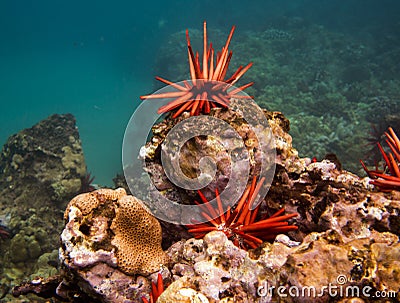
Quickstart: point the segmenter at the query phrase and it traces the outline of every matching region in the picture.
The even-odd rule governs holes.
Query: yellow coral
[[[118,248],[117,253],[118,264],[119,268],[128,274],[134,274],[139,272],[143,274],[149,274],[158,270],[162,264],[167,263],[167,257],[161,247],[162,236],[160,223],[144,209],[138,199],[132,196],[124,196],[118,200],[119,206],[116,210],[116,216],[111,226],[115,236],[111,243]]]
[[[160,223],[144,208],[139,200],[131,195],[127,195],[124,189],[120,188],[115,190],[109,189],[101,189],[88,193],[81,194],[72,199],[67,207],[64,216],[67,220],[71,207],[76,207],[81,211],[83,216],[89,216],[93,219],[96,216],[94,210],[105,204],[114,210],[115,217],[112,218],[110,228],[114,234],[110,243],[117,248],[116,255],[119,269],[128,274],[141,274],[146,275],[156,271],[168,261],[167,256],[161,247],[162,233]]]
[[[76,170],[77,174],[81,176],[84,176],[86,172],[86,168],[84,158],[82,153],[74,153],[74,150],[69,146],[65,146],[61,149],[64,153],[64,155],[61,160],[64,167],[65,168],[69,170],[73,169]],[[75,143],[72,147],[78,148],[80,147],[80,143]]]

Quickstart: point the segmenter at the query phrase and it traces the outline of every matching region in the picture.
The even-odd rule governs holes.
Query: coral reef
[[[59,235],[63,227],[62,212],[70,199],[78,193],[81,185],[81,178],[86,174],[86,166],[75,118],[70,114],[63,115],[53,115],[31,127],[11,136],[3,147],[0,156],[0,223],[7,230],[9,237],[0,239],[0,264],[2,264],[0,271],[0,298],[6,302],[16,300],[7,293],[9,289],[28,277],[35,278],[36,274],[45,278],[56,273],[58,265],[58,254],[53,252],[58,249]]]
[[[259,97],[259,103],[269,107],[283,109],[293,120],[292,132],[301,147],[309,144],[308,154],[322,160],[300,158],[292,145],[289,123],[282,113],[264,110],[263,114],[270,124],[275,141],[269,148],[276,151],[271,159],[276,167],[268,194],[253,213],[248,207],[257,188],[255,180],[247,189],[237,207],[221,213],[222,203],[216,199],[221,215],[206,223],[194,222],[190,229],[199,239],[193,238],[182,227],[160,222],[165,229],[162,235],[159,222],[149,214],[141,201],[127,194],[124,189],[102,189],[73,198],[65,211],[66,226],[61,236],[60,258],[62,262],[61,274],[45,279],[31,276],[32,281],[14,288],[14,296],[33,292],[40,296],[78,302],[137,302],[141,301],[174,302],[288,302],[398,302],[400,287],[400,218],[400,193],[392,188],[388,174],[366,170],[374,182],[343,169],[354,165],[362,150],[354,141],[365,136],[369,100],[385,92],[393,101],[399,80],[380,81],[386,76],[375,72],[375,59],[373,49],[341,34],[327,32],[323,27],[310,25],[298,18],[292,18],[282,27],[274,26],[263,30],[262,34],[247,33],[234,51],[243,59],[251,50],[256,56],[257,67],[252,70],[256,84],[249,90]],[[176,150],[163,143],[169,131],[191,115],[200,113],[200,98],[191,103],[191,112],[178,112],[153,126],[153,136],[141,151],[146,163],[146,169],[158,190],[170,199],[183,204],[190,204],[199,195],[205,204],[222,191],[231,176],[228,153],[211,135],[194,136],[181,147],[179,164],[187,177],[194,178],[200,175],[199,160],[207,155],[215,160],[217,174],[200,193],[180,188],[169,181],[161,163],[161,155],[176,156]],[[256,179],[260,169],[260,147],[254,133],[240,114],[227,108],[205,109],[210,116],[228,123],[241,137],[249,155],[250,175]],[[46,235],[38,230],[12,235],[9,245],[16,254],[8,257],[16,264],[29,257],[38,258],[37,273],[51,263],[55,251],[43,254],[39,239]],[[81,157],[68,145],[61,148],[63,155],[60,164],[69,173]],[[208,55],[201,71],[199,59],[195,59],[188,40],[192,79],[197,81],[207,68]],[[49,182],[53,199],[65,196],[63,188],[75,188],[74,181]],[[393,156],[381,150],[391,175],[398,177],[398,164]],[[390,131],[388,141],[396,160],[399,146],[397,137]],[[281,224],[270,239],[259,227],[270,228],[274,219]],[[228,63],[229,37],[218,62]],[[17,155],[13,155],[11,168],[15,170],[24,161]],[[216,214],[217,208],[203,206],[204,217]],[[73,170],[81,179],[86,174],[80,165]],[[260,220],[252,237],[241,231],[253,231],[256,218]],[[389,113],[383,119],[396,121],[398,115]],[[237,148],[237,142],[227,135],[226,142]],[[175,109],[176,100],[160,111]],[[285,219],[290,219],[296,228],[289,228]],[[378,193],[372,183],[387,191]],[[168,215],[175,209],[160,208]],[[162,238],[168,249],[165,253],[161,245]],[[200,123],[195,126],[204,131],[205,126]],[[293,215],[282,215],[281,208]],[[141,179],[134,184],[140,189]],[[246,170],[239,166],[237,174]],[[180,59],[174,68],[180,69]],[[383,62],[388,66],[394,63],[389,61]],[[284,230],[287,235],[277,233]]]
[[[399,45],[390,41],[389,37],[378,30],[368,39],[331,31],[317,24],[311,24],[300,18],[283,18],[268,22],[268,26],[259,31],[238,32],[233,49],[234,53],[230,65],[236,67],[250,59],[254,64],[246,74],[255,84],[246,90],[256,101],[262,107],[272,111],[282,111],[291,121],[294,143],[301,156],[315,156],[321,160],[326,153],[336,153],[341,160],[344,168],[358,174],[364,173],[358,164],[358,159],[364,158],[365,130],[369,127],[368,123],[378,123],[383,119],[386,125],[399,129],[399,82],[396,55]],[[167,42],[162,45],[155,61],[155,72],[176,81],[188,77],[186,62],[182,60],[187,51],[181,42],[185,35],[184,31],[170,35]],[[224,32],[217,29],[208,28],[209,37],[216,41],[225,41]],[[201,47],[195,41],[202,41],[200,30],[190,29],[194,49]]]
[[[233,245],[222,232],[215,231],[210,233],[201,240],[195,240],[191,239],[179,242],[170,248],[169,253],[175,257],[172,272],[174,281],[159,298],[159,302],[191,302],[182,296],[183,292],[201,295],[206,298],[208,302],[264,302],[274,292],[274,300],[278,297],[272,287],[282,286],[284,290],[280,298],[282,302],[327,302],[329,298],[329,293],[322,290],[330,284],[345,288],[349,286],[363,287],[368,286],[372,289],[387,290],[391,289],[397,291],[400,282],[397,278],[388,284],[382,282],[388,273],[397,270],[399,265],[395,258],[399,250],[398,237],[391,234],[383,234],[375,233],[369,238],[356,239],[346,243],[337,233],[331,231],[309,234],[300,245],[296,243],[291,247],[288,242],[278,239],[273,243],[266,243],[256,254],[242,251]],[[288,296],[289,289],[302,291],[303,287],[309,287],[310,295]],[[390,255],[385,266],[382,262],[382,257]],[[337,277],[347,277],[345,281],[337,282]],[[371,276],[372,271],[378,274]]]
[[[369,184],[369,178],[361,178],[346,171],[339,171],[333,162],[325,161],[308,164],[300,174],[290,176],[286,170],[279,167],[276,176],[276,186],[272,186],[266,198],[267,204],[273,206],[277,198],[287,201],[285,205],[287,211],[295,210],[301,215],[295,219],[299,227],[299,232],[292,235],[296,240],[301,241],[304,235],[314,232],[334,230],[347,240],[356,238],[369,237],[373,230],[381,232],[390,232],[399,236],[398,215],[400,213],[399,196],[394,192],[386,196],[380,193],[371,192],[373,186]]]
[[[239,249],[221,231],[214,231],[204,236],[202,240],[192,239],[178,242],[170,247],[169,251],[173,265],[171,270],[174,281],[158,299],[162,302],[190,302],[181,292],[190,293],[194,296],[205,296],[209,302],[262,302],[279,299],[283,302],[326,302],[330,300],[337,303],[340,299],[362,297],[363,302],[370,302],[368,297],[355,294],[351,296],[337,295],[330,296],[324,289],[330,285],[346,290],[350,287],[360,290],[367,289],[371,296],[378,291],[383,292],[394,300],[398,300],[397,294],[400,288],[400,282],[396,274],[393,281],[386,280],[389,274],[400,270],[396,257],[399,249],[399,229],[400,197],[397,192],[386,194],[372,192],[367,178],[362,179],[346,171],[339,171],[333,162],[325,161],[312,163],[306,161],[289,166],[299,168],[296,173],[291,173],[283,166],[279,165],[274,183],[266,198],[266,204],[271,208],[275,208],[277,199],[285,201],[286,210],[295,210],[299,212],[299,217],[295,218],[299,227],[299,232],[289,232],[294,241],[283,235],[279,235],[273,243],[264,243],[261,248],[247,252]],[[312,292],[305,295],[288,295],[288,290]],[[279,296],[276,290],[279,286],[283,287],[286,297]],[[294,163],[301,159],[293,159]]]
[[[200,170],[199,167],[200,159],[206,156],[211,157],[215,162],[217,166],[217,171],[213,181],[206,187],[202,191],[205,197],[210,200],[214,198],[215,193],[215,189],[222,191],[230,177],[230,165],[229,156],[225,148],[211,136],[198,136],[186,142],[180,151],[180,164],[185,175],[189,177],[196,177]],[[149,173],[156,187],[172,200],[178,200],[184,203],[190,204],[197,195],[197,191],[188,191],[178,188],[171,183],[168,179],[161,164],[161,159],[160,152],[166,153],[167,157],[172,157],[175,151],[162,144],[169,131],[176,125],[188,117],[185,113],[176,119],[168,117],[163,121],[153,127],[153,136],[142,151],[146,161],[146,166],[145,170]],[[260,171],[261,152],[258,147],[258,141],[255,134],[252,129],[239,113],[229,109],[225,109],[215,108],[210,111],[210,116],[227,122],[243,139],[250,158],[250,174],[255,175]],[[276,149],[277,159],[275,160],[279,163],[286,162],[288,166],[292,165],[290,159],[297,156],[297,151],[291,146],[292,138],[287,132],[289,124],[288,120],[279,112],[274,112],[264,111],[264,115],[270,124],[270,128],[275,138],[275,145],[267,148]],[[223,138],[232,146],[235,147],[236,141],[236,137]],[[211,127],[208,125],[198,125],[200,129],[204,127],[203,133],[207,133],[207,129],[212,127],[217,128],[217,123],[214,127],[210,121]],[[247,167],[239,167],[236,173],[240,173],[246,171]],[[264,135],[269,136],[269,132]]]
[[[81,302],[89,298],[93,302],[140,302],[144,296],[148,301],[152,286],[161,276],[167,288],[159,296],[157,302],[267,302],[279,299],[283,302],[344,302],[349,299],[361,302],[382,302],[399,300],[400,281],[397,274],[400,270],[398,261],[400,228],[400,194],[395,191],[384,193],[374,191],[369,178],[363,178],[341,169],[340,164],[335,157],[320,162],[298,157],[288,133],[289,123],[282,114],[265,111],[277,140],[276,169],[274,180],[259,210],[261,217],[269,217],[284,207],[288,213],[299,213],[297,217],[292,218],[299,230],[288,231],[288,235],[279,234],[273,242],[264,242],[256,249],[243,250],[238,247],[221,231],[213,231],[204,235],[202,239],[191,238],[186,233],[180,236],[185,238],[176,240],[177,233],[164,233],[164,239],[172,243],[162,259],[163,266],[155,266],[149,271],[126,274],[126,263],[118,262],[118,249],[113,244],[119,230],[113,221],[117,219],[118,209],[126,197],[124,189],[113,190],[103,189],[78,196],[71,201],[65,214],[68,221],[62,236],[63,242],[60,255],[63,262],[62,283],[51,290],[46,280],[34,281],[38,284],[25,284],[13,291],[17,294],[39,291],[43,286],[43,295],[67,298],[72,302]],[[387,296],[384,300],[373,300],[367,296],[351,292],[351,295],[342,295],[349,291],[366,291],[372,296],[378,292]],[[143,233],[143,239],[154,233],[138,228],[122,225],[133,234]],[[233,114],[226,110],[214,109],[210,114],[223,115],[236,122]],[[174,125],[169,118],[155,126],[155,130],[164,130]],[[160,253],[161,232],[159,229],[156,243],[152,242]],[[329,285],[344,292],[331,295],[327,290]],[[149,153],[149,157],[156,161],[156,153]],[[150,225],[160,227],[155,219]],[[154,136],[163,136],[164,132],[160,131]],[[161,141],[152,140],[149,146]],[[124,215],[133,214],[125,209]],[[289,295],[290,290],[299,294]],[[142,227],[150,222],[145,220]]]
[[[46,194],[51,196],[54,202],[60,201],[64,202],[72,197],[79,189],[81,185],[80,179],[86,175],[86,169],[81,144],[78,131],[75,125],[75,118],[70,114],[64,115],[53,115],[34,126],[10,137],[2,149],[0,163],[3,173],[0,183],[1,187],[17,188],[19,184],[23,184],[26,188],[28,184],[41,184],[46,191]]]
[[[111,244],[117,247],[117,251],[116,256],[118,261],[118,265],[121,270],[129,274],[149,274],[158,270],[162,265],[167,263],[167,259],[161,247],[162,234],[159,223],[148,211],[144,209],[141,203],[135,198],[131,196],[127,196],[118,199],[119,206],[116,210],[115,218],[110,228],[115,234]]]

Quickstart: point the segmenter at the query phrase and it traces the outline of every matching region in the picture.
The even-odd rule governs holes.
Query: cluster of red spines
[[[186,32],[191,83],[187,81],[183,81],[183,86],[160,77],[156,77],[156,79],[176,89],[177,91],[141,96],[140,99],[151,99],[174,98],[174,100],[159,108],[158,113],[165,113],[174,110],[176,110],[172,117],[175,118],[185,111],[189,111],[191,116],[198,115],[201,113],[208,114],[213,107],[228,107],[231,98],[251,98],[250,96],[239,94],[254,83],[251,82],[240,87],[229,90],[243,75],[252,65],[250,62],[246,67],[240,66],[234,74],[229,78],[224,81],[233,52],[228,49],[235,27],[233,26],[225,44],[221,51],[217,53],[215,63],[214,62],[214,50],[211,43],[208,46],[207,37],[206,22],[204,22],[203,50],[202,63],[201,66],[199,53],[194,54],[190,42],[188,30]]]
[[[143,303],[155,303],[160,295],[162,294],[164,290],[163,279],[161,273],[158,273],[157,283],[152,282],[152,289],[150,294],[149,295],[149,300],[145,297],[143,295],[142,299]]]
[[[377,169],[373,170],[369,170],[362,160],[360,161],[362,165],[368,176],[372,179],[370,183],[374,185],[381,191],[400,190],[400,167],[399,169],[400,161],[400,141],[393,129],[389,127],[387,132],[385,132],[386,139],[385,141],[392,152],[386,152],[380,143],[376,143],[379,149],[385,162],[383,172]]]
[[[257,185],[256,177],[254,177],[251,184],[247,187],[238,203],[234,209],[230,207],[224,212],[221,200],[217,189],[216,192],[216,197],[218,208],[214,209],[200,191],[198,193],[203,203],[195,202],[203,209],[202,216],[208,221],[203,223],[188,225],[189,231],[197,238],[201,238],[209,232],[218,230],[224,232],[227,236],[237,246],[244,249],[252,248],[256,248],[265,241],[274,240],[278,234],[293,230],[298,230],[297,226],[290,225],[286,221],[298,215],[297,213],[283,215],[284,209],[280,210],[268,218],[257,219],[261,203],[251,210],[251,208],[265,179],[263,177]]]
[[[6,229],[5,227],[0,226],[0,238],[2,239],[6,239],[10,238],[11,235],[10,234]]]

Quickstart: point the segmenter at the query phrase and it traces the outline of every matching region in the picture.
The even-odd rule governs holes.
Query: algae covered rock
[[[0,153],[0,219],[0,224],[9,230],[10,234],[9,239],[1,239],[0,250],[1,276],[0,285],[12,286],[37,271],[36,261],[41,255],[49,253],[58,247],[59,237],[63,224],[62,212],[71,197],[77,194],[81,186],[81,180],[86,173],[86,167],[78,130],[74,116],[70,114],[61,115],[55,114],[41,121],[32,127],[13,135],[7,140]],[[48,267],[47,273],[54,272],[57,266],[57,258]]]
[[[297,158],[297,152],[292,146],[292,139],[288,132],[289,122],[281,113],[264,110],[255,111],[251,105],[244,105],[239,102],[231,101],[241,110],[224,109],[218,108],[212,109],[206,123],[198,123],[190,127],[196,127],[199,134],[188,140],[179,150],[179,164],[183,174],[188,178],[209,177],[209,183],[201,190],[207,198],[213,198],[216,187],[221,193],[234,174],[247,176],[259,174],[262,168],[273,175],[273,170],[276,160],[280,163],[284,162],[289,164],[288,159]],[[177,156],[177,151],[173,144],[165,143],[167,135],[175,126],[185,124],[188,117],[187,113],[175,119],[169,117],[152,128],[153,136],[142,150],[142,155],[146,162],[146,170],[149,174],[156,188],[172,200],[180,199],[180,203],[190,203],[196,191],[185,190],[176,186],[167,177],[165,170],[174,171],[165,165],[165,160],[162,164],[162,157],[174,160]],[[215,166],[210,168],[201,161],[208,157]],[[181,133],[183,138],[188,131],[183,127]],[[260,136],[268,142],[262,146]],[[239,154],[237,161],[232,158],[235,153]],[[221,120],[226,128],[221,131]],[[245,154],[248,154],[248,161],[241,161],[246,158]],[[203,173],[209,169],[212,173]],[[253,120],[246,120],[250,115]],[[210,129],[219,131],[212,133]],[[216,138],[223,133],[222,138]],[[259,132],[257,135],[255,131],[256,128]],[[180,137],[173,140],[179,141]],[[246,115],[242,113],[248,111]]]
[[[75,118],[70,114],[64,115],[53,115],[30,128],[22,131],[10,137],[0,153],[0,167],[3,173],[0,179],[0,188],[12,190],[30,189],[34,185],[39,194],[41,190],[47,196],[51,196],[52,200],[60,202],[70,198],[79,191],[81,178],[86,174],[86,168],[80,140],[78,130],[75,124]]]

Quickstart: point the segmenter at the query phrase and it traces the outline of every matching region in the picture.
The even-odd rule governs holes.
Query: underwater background
[[[256,83],[249,92],[261,106],[282,112],[291,120],[294,145],[302,156],[322,158],[325,153],[335,152],[343,162],[345,170],[359,170],[358,158],[367,157],[366,150],[352,149],[355,141],[361,141],[368,137],[370,123],[396,124],[399,120],[400,86],[400,2],[395,0],[361,0],[213,1],[100,1],[0,1],[0,141],[3,145],[9,136],[36,123],[54,113],[71,113],[76,117],[88,169],[95,177],[95,183],[110,185],[114,176],[121,171],[121,148],[124,131],[131,114],[140,103],[139,96],[156,90],[154,76],[158,75],[173,80],[183,80],[181,72],[188,74],[184,30],[188,28],[196,41],[196,30],[201,30],[203,19],[207,21],[212,41],[225,41],[227,32],[233,24],[237,27],[232,43],[234,58],[244,64],[254,60],[254,65],[245,78]],[[184,55],[179,55],[176,62],[171,59],[176,52]]]

